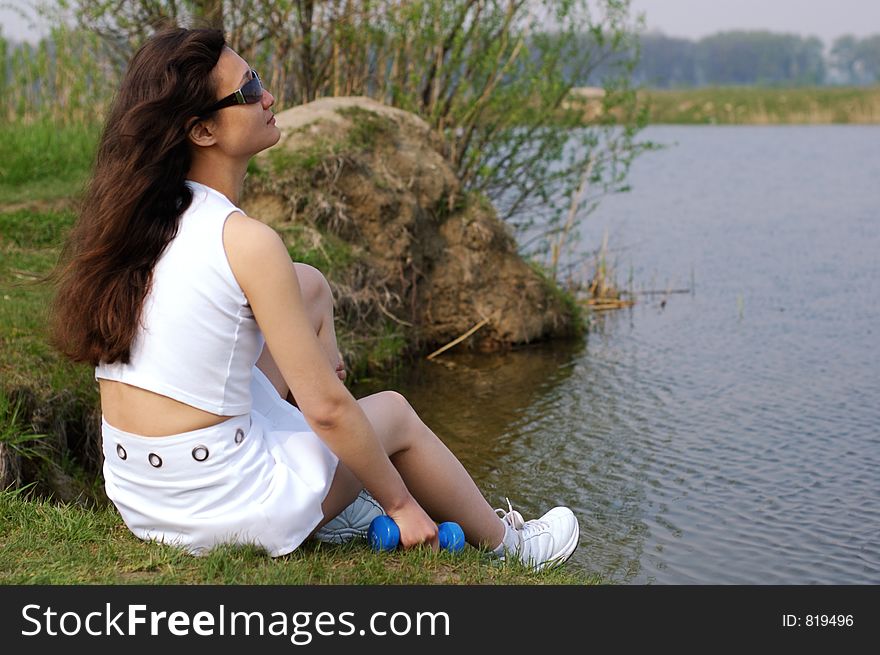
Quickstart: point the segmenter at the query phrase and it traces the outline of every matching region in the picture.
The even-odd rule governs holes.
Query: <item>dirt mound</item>
[[[447,343],[479,324],[480,328],[459,347],[491,349],[571,334],[578,329],[572,309],[553,286],[518,255],[514,240],[487,200],[463,193],[453,170],[445,158],[443,141],[417,116],[364,97],[324,98],[280,113],[276,118],[283,135],[278,145],[256,157],[246,182],[242,205],[247,212],[275,227],[284,236],[293,257],[314,264],[326,274],[335,292],[341,342],[355,358],[364,354],[374,364],[383,358],[365,344],[391,340],[397,346],[384,350],[423,350]]]

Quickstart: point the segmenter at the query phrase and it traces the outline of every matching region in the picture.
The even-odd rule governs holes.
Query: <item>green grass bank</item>
[[[339,546],[308,542],[289,555],[272,559],[255,547],[219,547],[203,557],[194,557],[174,547],[139,541],[126,529],[113,509],[106,506],[90,509],[74,504],[60,504],[38,499],[25,500],[15,492],[0,492],[0,584],[153,584],[166,585],[215,584],[266,584],[421,585],[444,584],[479,585],[566,585],[597,584],[599,580],[569,572],[565,567],[536,574],[515,562],[501,563],[470,547],[455,555],[425,548],[391,553],[373,553],[364,541]]]

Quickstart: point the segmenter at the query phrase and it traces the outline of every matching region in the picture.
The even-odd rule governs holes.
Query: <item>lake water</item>
[[[642,136],[670,147],[639,157],[631,173],[632,192],[606,199],[584,227],[584,243],[598,244],[606,230],[620,282],[651,290],[689,288],[691,294],[642,295],[634,308],[596,317],[584,341],[526,348],[497,357],[449,352],[433,362],[422,362],[392,381],[467,466],[493,505],[501,507],[505,496],[531,517],[555,504],[568,504],[581,518],[581,544],[569,565],[620,584],[880,584],[880,127],[650,127]]]

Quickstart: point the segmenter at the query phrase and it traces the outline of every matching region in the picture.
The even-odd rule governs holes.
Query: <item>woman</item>
[[[459,462],[396,392],[384,392],[356,401],[345,387],[332,324],[332,302],[326,280],[314,269],[293,264],[278,234],[236,207],[250,157],[276,143],[280,136],[271,109],[274,99],[247,63],[227,46],[219,31],[175,29],[156,34],[133,57],[105,126],[85,203],[62,256],[53,325],[56,343],[72,360],[93,363],[100,386],[105,486],[129,528],[140,538],[175,543],[199,554],[219,543],[256,543],[275,557],[289,552],[355,501],[365,487],[399,526],[402,546],[437,545],[436,521],[457,520],[470,544],[541,568],[565,561],[577,546],[578,524],[568,508],[554,508],[540,519],[526,522],[511,508],[499,518]]]

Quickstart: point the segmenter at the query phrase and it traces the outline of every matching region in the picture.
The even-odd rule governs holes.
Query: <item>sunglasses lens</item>
[[[259,79],[254,72],[254,77],[241,88],[242,95],[247,103],[252,104],[261,101],[263,93],[263,88]]]

